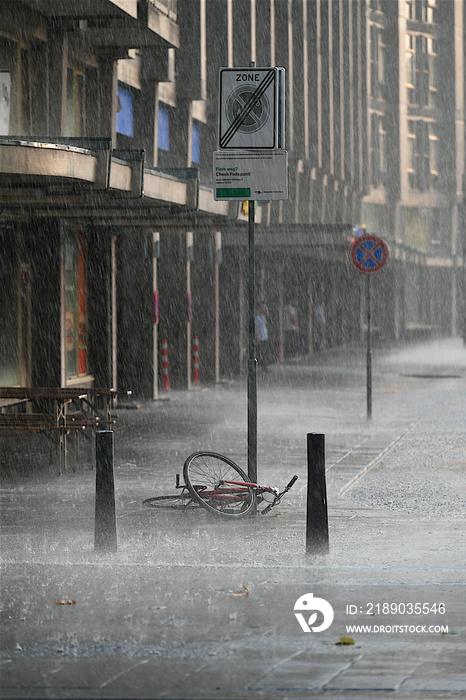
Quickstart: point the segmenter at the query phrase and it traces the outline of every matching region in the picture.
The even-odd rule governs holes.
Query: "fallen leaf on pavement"
[[[243,586],[243,590],[240,590],[242,589],[233,592],[233,595],[238,596],[245,596],[243,597],[249,596],[249,592],[246,586],[244,584]]]

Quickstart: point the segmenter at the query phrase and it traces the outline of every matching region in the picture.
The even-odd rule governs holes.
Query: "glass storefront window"
[[[19,274],[20,266],[14,226],[0,224],[0,249],[2,253],[0,257],[0,288],[2,292],[0,300],[0,386],[13,386],[20,384],[19,339],[19,311],[20,289]]]
[[[65,248],[64,252],[65,270],[65,339],[66,361],[66,377],[72,377],[87,375],[87,324],[86,301],[85,256],[85,236],[83,231],[67,231],[65,235]]]
[[[0,36],[0,70],[1,74],[0,81],[1,90],[0,99],[0,133],[4,135],[29,133],[31,127],[30,80],[29,49],[18,40]]]

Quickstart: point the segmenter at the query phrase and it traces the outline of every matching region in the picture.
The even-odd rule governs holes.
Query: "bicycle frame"
[[[219,491],[215,489],[211,491],[203,489],[202,494],[203,498],[211,498],[214,500],[229,502],[239,502],[247,497],[249,493],[249,489],[254,489],[255,493],[260,496],[264,493],[270,493],[274,498],[260,514],[264,514],[270,511],[270,509],[279,503],[282,497],[291,487],[299,477],[295,476],[281,493],[272,487],[261,486],[253,482],[225,481],[219,482],[217,489],[224,485],[230,485],[237,488]]]
[[[181,490],[181,496],[162,496],[145,499],[144,504],[156,507],[191,509],[204,507],[214,512],[218,509],[218,514],[231,514],[223,510],[223,507],[244,502],[246,507],[251,504],[251,491],[253,491],[256,498],[259,497],[259,501],[264,500],[263,494],[270,494],[273,498],[259,514],[266,514],[273,507],[279,503],[282,497],[294,484],[298,477],[294,476],[286,487],[281,491],[275,488],[267,486],[262,486],[256,483],[248,481],[219,480],[215,488],[209,489],[205,484],[188,486],[184,483],[180,483],[180,474],[176,474],[176,488]],[[186,503],[181,502],[186,492],[187,499]],[[197,499],[199,503],[195,504]]]

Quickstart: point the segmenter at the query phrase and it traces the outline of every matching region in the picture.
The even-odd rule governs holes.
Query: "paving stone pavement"
[[[360,350],[328,353],[287,365],[275,365],[258,383],[259,480],[282,486],[296,472],[299,482],[271,514],[233,523],[215,519],[203,511],[161,513],[141,505],[146,496],[171,492],[186,455],[200,448],[223,451],[245,467],[247,410],[244,381],[205,386],[198,392],[172,392],[163,400],[120,407],[115,436],[115,477],[118,537],[117,553],[94,552],[95,472],[84,465],[58,478],[50,450],[37,435],[2,442],[2,575],[1,698],[330,698],[389,698],[417,700],[466,697],[465,512],[466,351],[457,339],[375,354],[373,420],[365,420],[364,357]],[[330,553],[306,555],[305,540],[307,472],[306,433],[325,433]],[[293,610],[298,598],[309,593],[330,603],[335,616],[323,632],[303,632]],[[306,616],[309,627],[321,623],[323,617],[316,606],[317,623]],[[338,644],[342,636],[352,636],[354,644]],[[55,600],[76,600],[70,605],[55,605]],[[80,445],[81,456],[93,446]]]

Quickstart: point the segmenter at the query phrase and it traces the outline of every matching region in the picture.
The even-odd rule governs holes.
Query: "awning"
[[[164,218],[179,225],[188,216],[225,217],[228,213],[228,203],[214,202],[211,190],[199,187],[198,169],[194,168],[146,168],[143,150],[113,150],[110,139],[74,138],[59,138],[55,139],[11,137],[0,139],[0,206],[3,212],[21,218],[25,216],[45,217],[64,216],[71,218],[92,218],[94,223],[122,226],[153,226]]]

